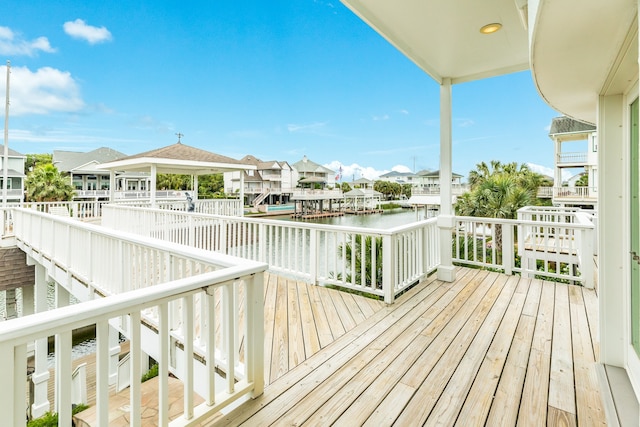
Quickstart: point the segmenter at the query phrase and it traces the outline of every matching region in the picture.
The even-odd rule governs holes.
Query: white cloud
[[[287,130],[292,133],[296,132],[313,133],[322,128],[326,126],[327,122],[317,122],[309,124],[287,124]]]
[[[25,67],[12,67],[10,81],[10,115],[47,114],[54,112],[73,112],[78,111],[84,107],[84,103],[80,95],[79,87],[69,72],[62,71],[49,67],[43,67],[34,72]],[[0,66],[0,75],[6,76],[6,66]],[[1,99],[5,99],[5,90],[4,85],[0,89]]]
[[[405,115],[409,115],[409,111],[405,109],[402,109],[398,111],[400,112],[400,113]]]
[[[530,170],[534,172],[539,173],[543,175],[549,176],[553,178],[554,176],[554,169],[546,166],[540,165],[533,163],[526,163]],[[572,171],[564,169],[562,172],[562,177],[563,181],[570,178],[575,174]]]
[[[464,128],[473,126],[475,123],[472,119],[464,118],[456,118],[458,119],[454,119],[456,126]]]
[[[391,168],[392,171],[401,172],[401,173],[412,172],[412,170],[408,167],[404,165],[396,165]]]
[[[389,170],[378,170],[372,167],[362,166],[356,163],[352,163],[351,165],[343,165],[339,160],[334,160],[327,164],[322,165],[336,172],[336,175],[340,173],[340,168],[342,168],[342,174],[341,181],[346,182],[351,182],[352,180],[356,180],[363,177],[374,181],[379,179],[380,175],[390,172]],[[397,165],[392,168],[392,170],[400,172],[411,172],[411,169],[403,165]]]
[[[103,26],[101,27],[97,27],[89,25],[82,19],[77,19],[74,21],[68,21],[63,24],[64,32],[73,38],[82,39],[91,44],[106,42],[112,40],[112,35],[108,29]]]
[[[388,118],[390,118],[388,114],[383,114],[385,115],[377,116],[373,116],[372,119],[374,121],[385,121],[390,119]]]
[[[39,37],[30,41],[24,39],[15,33],[8,27],[4,27],[0,26],[0,55],[17,55],[34,56],[39,51],[51,53],[56,51],[50,44],[46,37]]]

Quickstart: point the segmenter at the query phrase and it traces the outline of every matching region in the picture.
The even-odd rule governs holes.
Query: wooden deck
[[[279,276],[265,274],[265,384],[273,382],[340,337],[344,335],[385,307],[384,302],[323,287],[312,286]],[[73,362],[73,368],[82,363],[87,363],[87,389],[90,408],[76,416],[76,421],[82,421],[87,425],[92,425],[95,415],[95,355],[87,355]],[[111,386],[110,413],[110,425],[128,425],[128,415],[121,410],[128,395],[128,389],[117,394]],[[143,399],[145,418],[142,426],[152,426],[157,424],[157,399],[148,399]],[[143,384],[143,392],[149,395],[157,396],[157,382],[149,381]],[[171,406],[169,415],[172,420],[181,413],[183,407],[179,403]],[[170,388],[172,395],[182,392],[182,383],[174,380]],[[54,402],[54,381],[49,381],[49,401]],[[128,341],[122,344],[122,354],[128,351]],[[51,368],[50,372],[52,380],[56,372]]]
[[[271,381],[263,395],[225,416],[220,415],[205,425],[237,425],[410,425],[513,426],[570,425],[589,426],[606,425],[594,367],[594,354],[598,354],[597,323],[597,298],[594,292],[575,286],[461,268],[454,283],[439,282],[432,277],[404,295],[393,305],[381,308],[360,324],[346,313],[348,294],[321,297],[320,288],[306,287],[271,276],[266,287],[268,376]],[[319,306],[325,311],[315,325],[307,324],[302,313],[320,311]],[[284,288],[286,282],[287,302],[274,288]],[[356,302],[364,317],[365,305]],[[276,319],[271,333],[269,319]],[[287,324],[282,323],[287,312]]]

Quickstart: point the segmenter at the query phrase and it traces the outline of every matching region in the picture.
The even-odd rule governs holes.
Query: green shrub
[[[56,413],[46,412],[43,416],[32,420],[27,423],[27,427],[58,427],[58,414]],[[88,405],[81,404],[73,407],[72,411],[72,415],[76,414],[83,411],[89,407]]]
[[[144,382],[148,380],[157,376],[158,376],[158,370],[159,368],[157,363],[152,365],[148,372],[141,376],[141,382]]]

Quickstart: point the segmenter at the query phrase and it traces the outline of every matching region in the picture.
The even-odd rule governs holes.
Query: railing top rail
[[[87,230],[94,234],[101,235],[116,239],[166,252],[208,264],[220,267],[229,267],[236,266],[240,263],[247,266],[256,262],[247,260],[241,260],[235,257],[217,253],[204,252],[188,246],[179,246],[161,240],[128,233],[84,222],[80,222],[70,218],[52,215],[29,209],[19,208],[14,208],[19,212],[29,215],[42,217],[50,221],[67,224],[69,227]],[[157,210],[160,212],[167,212],[162,210]],[[20,240],[20,235],[16,237]]]
[[[539,226],[555,227],[558,228],[582,229],[595,228],[595,225],[589,221],[586,223],[581,222],[577,223],[545,221],[510,219],[489,218],[479,217],[474,217],[456,216],[457,221],[479,222],[512,225]]]
[[[432,218],[425,220],[395,227],[390,229],[385,229],[362,227],[357,227],[308,223],[306,222],[286,221],[262,218],[240,217],[234,217],[212,214],[177,211],[169,211],[158,209],[140,207],[118,206],[107,205],[106,208],[125,209],[134,209],[160,213],[161,214],[172,214],[203,218],[212,218],[221,219],[227,221],[233,221],[233,220],[257,224],[264,224],[276,226],[284,226],[319,230],[326,231],[339,231],[349,233],[356,233],[374,235],[389,235],[415,228],[418,228],[426,223],[432,222],[436,222],[436,218]]]
[[[266,264],[258,263],[249,263],[172,281],[154,286],[130,291],[84,302],[16,319],[0,322],[0,343],[10,341],[14,343],[23,344],[46,335],[53,335],[63,330],[71,330],[124,314],[134,306],[142,309],[156,305],[164,299],[175,299],[177,295],[188,293],[211,287],[220,286],[230,281],[263,272],[266,268]]]

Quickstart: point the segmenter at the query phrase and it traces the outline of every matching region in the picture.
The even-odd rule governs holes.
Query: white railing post
[[[14,405],[16,400],[26,400],[16,398],[17,394],[14,393],[14,388],[17,381],[16,376],[19,373],[13,368],[15,364],[14,347],[9,343],[3,343],[0,347],[0,367],[2,367],[2,380],[3,384],[0,388],[0,412],[2,415],[2,421],[8,426],[24,426],[24,412],[20,413],[16,411],[16,407]]]
[[[255,275],[245,284],[246,294],[246,323],[245,327],[246,345],[246,358],[247,381],[253,383],[252,397],[256,397],[262,394],[264,390],[264,280],[263,272]]]
[[[395,264],[394,243],[392,235],[383,235],[383,241],[382,254],[383,258],[382,263],[383,277],[382,283],[384,295],[384,300],[386,304],[392,304],[395,298]]]
[[[439,215],[437,221],[440,237],[440,263],[437,274],[440,281],[453,282],[455,279],[455,268],[452,262],[452,241],[453,237],[452,230],[454,229],[456,222],[456,217],[452,215]]]
[[[314,229],[310,229],[310,253],[309,257],[310,267],[310,277],[311,283],[315,285],[318,284],[318,254],[320,253],[318,245],[319,241],[317,234],[318,230]]]
[[[593,258],[594,254],[593,247],[593,238],[594,228],[586,228],[581,230],[580,229],[581,236],[580,249],[580,253],[578,257],[580,261],[580,265],[581,279],[584,286],[589,289],[594,289],[594,262]]]
[[[502,263],[504,270],[505,274],[511,275],[512,274],[514,255],[514,242],[513,233],[514,227],[511,223],[502,224]]]

